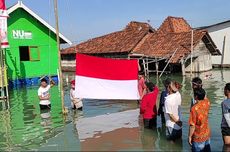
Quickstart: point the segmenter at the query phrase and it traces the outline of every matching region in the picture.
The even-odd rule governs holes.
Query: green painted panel
[[[40,59],[40,55],[39,48],[37,47],[30,47],[30,60],[33,61],[39,61]]]
[[[8,67],[8,76],[11,81],[17,78],[28,78],[46,75],[57,75],[58,63],[58,53],[56,43],[56,35],[46,27],[21,8],[19,8],[10,14],[8,21],[8,37],[10,45],[10,48],[6,50],[6,63]],[[30,61],[20,61],[19,46],[36,46],[39,50],[39,54],[35,51],[36,49],[32,47],[30,57],[33,59]],[[35,60],[38,59],[40,60]]]

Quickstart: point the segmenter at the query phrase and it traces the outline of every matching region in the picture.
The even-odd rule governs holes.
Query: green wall
[[[23,9],[19,8],[10,14],[8,20],[8,37],[10,48],[6,50],[6,63],[8,67],[8,79],[13,80],[19,78],[29,78],[41,76],[46,75],[57,75],[58,61],[58,55],[56,43],[56,35],[45,26],[38,21],[29,14]],[[38,46],[40,54],[40,61],[20,61],[19,46]],[[13,36],[13,30],[19,30],[30,31],[32,34],[32,39],[15,39]]]

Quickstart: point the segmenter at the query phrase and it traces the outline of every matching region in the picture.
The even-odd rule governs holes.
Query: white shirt
[[[75,90],[71,88],[70,91],[70,98],[72,102],[71,103],[72,109],[74,106],[74,104],[76,108],[79,108],[83,106],[82,99],[80,98],[76,98],[75,95]]]
[[[75,90],[71,88],[70,91],[70,99],[73,100],[74,100],[75,94]]]
[[[44,97],[48,95],[49,95],[50,85],[46,85],[48,86],[44,88],[42,87],[41,86],[38,90],[38,96]],[[50,101],[48,100],[40,100],[40,105],[49,105],[50,103]]]
[[[166,126],[169,127],[173,128],[177,130],[179,130],[182,128],[174,122],[170,120],[170,118],[169,114],[171,114],[177,119],[181,119],[181,95],[178,90],[176,93],[171,94],[166,97],[164,110],[165,112]]]

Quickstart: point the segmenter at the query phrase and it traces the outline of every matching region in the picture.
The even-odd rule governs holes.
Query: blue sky
[[[59,17],[60,31],[74,43],[78,43],[94,37],[122,29],[131,21],[137,21],[146,22],[150,19],[150,24],[155,28],[157,28],[167,16],[176,16],[183,17],[194,27],[208,25],[224,21],[230,19],[230,0],[58,0],[59,4]],[[54,26],[53,0],[23,0],[23,3],[44,19],[49,23]],[[18,2],[16,0],[6,0],[7,6],[8,7]]]

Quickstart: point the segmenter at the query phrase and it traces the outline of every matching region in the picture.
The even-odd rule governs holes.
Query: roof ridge
[[[53,27],[48,23],[41,17],[38,15],[28,7],[21,2],[23,1],[18,1],[18,3],[15,3],[17,4],[10,6],[12,7],[7,8],[7,13],[9,14],[13,12],[19,8],[21,8],[28,13],[42,24],[47,28],[51,30],[52,32],[56,34],[56,31],[54,27]],[[63,35],[63,34],[59,32],[59,38],[60,38],[66,42],[67,43],[71,45],[73,43],[68,39]]]

